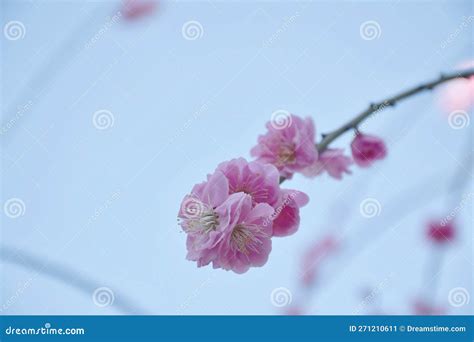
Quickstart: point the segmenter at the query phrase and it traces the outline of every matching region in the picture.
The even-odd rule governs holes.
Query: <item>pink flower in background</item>
[[[280,175],[286,178],[291,178],[294,173],[302,170],[310,165],[317,160],[318,154],[315,144],[315,129],[314,124],[311,118],[304,119],[291,114],[289,114],[283,118],[279,116],[266,124],[267,130],[267,134],[259,136],[257,145],[251,151],[251,155],[257,158],[258,161],[275,165],[280,172]]]
[[[302,170],[303,175],[308,177],[313,178],[319,175],[325,171],[332,177],[341,180],[344,173],[349,174],[353,173],[349,170],[349,166],[353,163],[351,158],[344,155],[344,149],[327,149],[319,155],[319,159],[315,161],[312,165]]]
[[[446,113],[450,113],[454,111],[468,111],[474,107],[474,76],[467,79],[459,79],[453,80],[444,86],[440,93],[439,104]],[[474,61],[467,61],[459,65],[459,70],[474,68]]]
[[[268,259],[269,254],[271,250],[272,224],[263,225],[264,220],[273,214],[273,208],[269,205],[265,203],[260,203],[253,207],[251,196],[240,192],[231,195],[220,207],[216,209],[219,219],[219,225],[217,228],[218,237],[212,243],[207,245],[210,249],[206,252],[213,256],[213,267],[227,270],[231,270],[237,273],[245,273],[251,266],[256,267],[263,266]]]
[[[427,300],[417,299],[413,304],[413,311],[415,315],[444,315],[446,310],[443,307],[437,306],[426,301]]]
[[[123,15],[125,19],[130,20],[134,20],[154,12],[157,6],[157,0],[124,0],[122,10]]]
[[[309,286],[313,285],[316,279],[317,272],[321,265],[327,258],[330,255],[335,252],[338,247],[338,242],[334,236],[327,236],[322,239],[315,242],[310,247],[306,252],[303,257],[301,268],[302,277],[302,281],[305,286]]]
[[[443,244],[452,241],[455,237],[455,229],[454,225],[452,221],[443,222],[437,221],[433,221],[428,224],[427,237],[432,241],[439,244]]]
[[[385,158],[387,153],[385,144],[383,140],[375,136],[363,134],[358,132],[353,140],[351,144],[352,155],[355,163],[361,167],[369,167],[374,161],[379,160]]]
[[[295,316],[304,315],[304,311],[305,312],[303,308],[299,306],[297,306],[293,305],[289,307],[289,308],[285,310],[285,315]]]
[[[305,193],[295,190],[282,189],[280,195],[277,205],[275,207],[275,211],[273,219],[273,235],[281,237],[290,235],[294,233],[298,230],[300,221],[299,209],[304,206],[309,202],[309,198]]]
[[[254,204],[259,203],[267,203],[274,207],[280,196],[279,173],[275,166],[254,161],[249,163],[243,157],[218,164],[220,165],[216,168],[223,173],[228,180],[229,186],[229,194],[241,192],[245,193],[251,196]]]

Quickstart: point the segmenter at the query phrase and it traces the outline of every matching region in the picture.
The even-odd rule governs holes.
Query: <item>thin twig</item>
[[[447,75],[442,74],[438,79],[409,89],[386,99],[378,103],[372,103],[369,107],[354,118],[339,128],[329,134],[325,134],[323,139],[317,146],[320,152],[324,151],[330,143],[347,131],[357,128],[358,125],[375,112],[381,111],[388,107],[392,107],[403,100],[417,94],[427,90],[431,90],[439,85],[454,79],[463,78],[467,78],[474,75],[474,69],[470,69]]]
[[[433,81],[425,83],[401,92],[380,102],[370,104],[368,108],[346,123],[337,129],[327,134],[322,134],[323,138],[317,146],[318,151],[322,152],[327,149],[330,144],[336,139],[348,131],[355,129],[372,114],[383,110],[388,107],[392,107],[403,100],[422,92],[433,89],[439,85],[454,79],[464,78],[468,78],[474,75],[474,68],[465,70],[450,74],[441,74],[440,77]],[[284,182],[286,178],[282,177],[280,179],[280,183]]]

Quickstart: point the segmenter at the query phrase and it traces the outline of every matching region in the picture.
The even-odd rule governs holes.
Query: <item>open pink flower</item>
[[[349,166],[353,163],[351,158],[344,155],[343,149],[327,149],[319,155],[319,159],[312,164],[306,168],[302,170],[303,175],[308,177],[313,178],[319,175],[325,171],[332,177],[341,180],[344,173],[349,174],[353,173],[349,170]]]
[[[279,182],[279,173],[275,166],[269,164],[265,164],[255,161],[249,163],[243,157],[218,164],[217,170],[221,171],[227,178],[229,185],[229,194],[241,192],[245,193],[251,196],[254,204],[261,203],[267,203],[274,206],[278,200],[280,191]]]
[[[282,189],[279,200],[276,206],[273,221],[273,236],[287,236],[293,234],[298,230],[300,221],[299,209],[304,206],[309,202],[309,197],[304,193],[296,190]]]
[[[294,115],[288,115],[283,125],[277,122],[271,121],[266,124],[268,130],[266,134],[258,137],[258,144],[251,151],[251,155],[257,158],[258,161],[275,165],[280,172],[280,175],[286,178],[291,178],[294,173],[302,170],[310,165],[317,159],[318,155],[315,145],[315,129],[314,124],[311,118],[303,119]]]
[[[445,222],[433,221],[428,224],[427,235],[430,240],[434,242],[439,244],[443,244],[449,242],[453,240],[455,236],[455,228],[452,221]]]
[[[251,267],[262,266],[267,261],[271,248],[271,236],[285,236],[293,233],[299,228],[299,209],[309,201],[307,194],[294,190],[281,190],[279,183],[279,172],[275,166],[255,161],[249,163],[243,157],[219,164],[215,172],[205,182],[195,185],[191,193],[184,198],[179,212],[180,224],[187,236],[187,259],[197,262],[198,268],[212,263],[214,268],[221,268],[239,273],[245,272]]]
[[[352,154],[354,161],[358,166],[363,167],[369,167],[374,161],[379,160],[385,158],[387,153],[385,144],[383,140],[375,136],[363,134],[358,132],[353,140],[351,144],[351,148]]]
[[[212,262],[214,268],[221,268],[239,273],[244,273],[251,267],[263,266],[266,262],[271,249],[272,224],[263,225],[263,221],[272,215],[274,210],[270,205],[263,203],[252,206],[252,197],[240,192],[231,195],[220,205],[214,209],[204,205],[202,213],[194,218],[189,218],[185,211],[179,215],[186,218],[182,221],[183,228],[187,234],[187,244],[188,252],[187,259],[197,262],[198,267],[205,266]]]
[[[273,214],[273,208],[269,205],[265,203],[260,203],[252,207],[252,197],[241,192],[229,196],[225,203],[217,209],[219,215],[220,225],[217,230],[221,233],[218,242],[212,247],[212,253],[215,253],[216,257],[213,261],[213,268],[222,268],[226,270],[231,270],[237,273],[244,273],[251,267],[258,267],[262,266],[267,262],[269,254],[271,250],[272,224],[263,225],[265,219]]]
[[[190,195],[185,196],[182,202],[178,215],[180,219],[180,225],[187,234],[187,246],[188,250],[187,259],[197,261],[199,267],[209,264],[213,257],[208,251],[207,245],[212,244],[217,237],[216,231],[219,223],[219,218],[216,210],[228,197],[229,187],[227,179],[220,171],[208,176],[208,181],[195,185]]]

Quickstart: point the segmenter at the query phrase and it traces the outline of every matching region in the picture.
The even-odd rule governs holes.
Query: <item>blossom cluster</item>
[[[308,177],[314,177],[326,171],[332,178],[341,179],[343,174],[350,174],[349,166],[354,163],[361,167],[367,167],[377,160],[385,157],[386,149],[382,139],[357,132],[351,145],[352,157],[344,155],[343,149],[328,149],[319,153],[316,145],[314,124],[311,118],[303,119],[295,115],[289,115],[286,125],[277,125],[271,121],[266,124],[267,132],[258,138],[258,144],[250,150],[255,160],[250,162],[243,158],[234,159],[219,164],[213,173],[207,176],[207,180],[194,186],[190,194],[184,197],[178,215],[182,229],[187,235],[187,259],[197,262],[198,267],[209,265],[238,273],[245,273],[251,267],[263,266],[267,262],[272,246],[272,238],[291,235],[298,230],[300,221],[300,208],[309,203],[309,197],[301,191],[281,188],[281,179],[291,179],[296,172]]]

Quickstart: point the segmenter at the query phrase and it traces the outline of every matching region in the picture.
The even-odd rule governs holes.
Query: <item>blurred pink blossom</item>
[[[351,158],[344,155],[344,149],[328,149],[320,154],[319,159],[315,161],[312,165],[302,170],[303,175],[312,178],[319,175],[325,171],[332,177],[341,180],[344,173],[349,174],[353,173],[349,170],[349,166],[353,163]]]
[[[124,0],[122,10],[123,15],[125,19],[130,20],[135,20],[146,15],[153,13],[157,7],[157,0]]]
[[[413,306],[413,311],[415,315],[442,315],[446,312],[445,308],[432,304],[425,300],[419,299],[418,299],[414,301]]]
[[[373,164],[373,162],[377,160],[384,159],[387,153],[385,144],[382,139],[372,135],[362,134],[364,133],[357,132],[356,135],[351,144],[352,155],[355,163],[361,167],[368,167]]]
[[[438,221],[431,221],[428,225],[427,233],[427,237],[432,241],[438,244],[443,244],[452,241],[455,237],[455,227],[453,221],[442,222]]]
[[[334,236],[331,235],[324,238],[313,243],[306,252],[303,257],[301,268],[302,277],[302,281],[305,286],[309,286],[313,285],[316,279],[317,272],[323,262],[333,253],[337,250],[339,246],[338,242]]]
[[[311,118],[303,119],[295,115],[290,114],[286,119],[282,125],[278,122],[271,121],[266,124],[267,133],[259,136],[258,143],[251,151],[251,155],[257,158],[258,161],[275,165],[280,172],[280,175],[286,178],[291,178],[294,173],[301,171],[317,160],[318,154],[315,144],[315,127]]]
[[[291,306],[285,310],[285,315],[295,316],[304,315],[304,311],[305,312],[303,308],[299,306],[293,305]]]
[[[454,111],[470,111],[474,106],[474,76],[467,79],[458,78],[458,79],[452,80],[443,87],[440,92],[439,101],[441,108],[448,114]],[[474,60],[467,61],[459,65],[459,70],[474,68]]]

